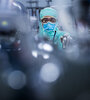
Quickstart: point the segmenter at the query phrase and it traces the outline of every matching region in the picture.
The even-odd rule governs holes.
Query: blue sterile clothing
[[[39,27],[39,36],[42,37],[46,37],[50,40],[52,41],[53,39],[55,45],[56,44],[59,48],[63,48],[62,47],[61,39],[60,38],[67,32],[60,31],[58,27],[58,23],[56,20],[56,23],[52,23],[54,24],[52,26],[51,22],[46,23],[48,24],[45,23],[45,26],[43,23],[43,26],[41,21],[40,20]],[[46,16],[50,16],[55,18],[57,20],[58,16],[57,15],[57,11],[55,9],[51,8],[47,7],[49,8],[46,8],[42,10],[41,9],[40,15],[40,19],[42,19]],[[54,30],[53,28],[54,26]],[[50,25],[51,25],[51,26],[50,27]],[[48,27],[47,28],[47,26],[48,26]]]

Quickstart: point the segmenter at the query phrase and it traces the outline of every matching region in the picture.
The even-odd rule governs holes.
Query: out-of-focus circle
[[[44,54],[43,57],[45,59],[49,59],[50,58],[49,54]]]
[[[16,89],[16,90],[20,89],[24,87],[26,83],[26,77],[24,73],[23,72],[16,70],[18,71],[14,71],[9,74],[8,79],[8,84],[12,89]]]
[[[43,49],[43,43],[39,43],[38,46],[39,49]]]
[[[38,52],[35,50],[32,51],[32,56],[36,58],[38,57]]]
[[[49,44],[45,43],[43,46],[43,49],[48,52],[52,52],[53,51],[53,47]]]
[[[8,26],[8,22],[6,21],[2,21],[1,25],[2,23],[2,26]]]
[[[43,65],[40,72],[40,77],[44,82],[51,83],[57,80],[60,74],[60,70],[59,70],[58,66],[52,63],[48,63],[44,65]]]

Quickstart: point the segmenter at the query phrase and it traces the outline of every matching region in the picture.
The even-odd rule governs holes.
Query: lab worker
[[[64,45],[67,44],[66,41],[67,39],[71,38],[69,33],[62,31],[60,31],[58,27],[59,27],[58,20],[58,15],[56,10],[50,7],[46,7],[48,8],[43,8],[45,9],[41,10],[40,15],[39,30],[39,37],[43,37],[41,38],[45,37],[50,41],[51,41],[56,45],[58,45],[56,46],[60,49],[67,47]]]

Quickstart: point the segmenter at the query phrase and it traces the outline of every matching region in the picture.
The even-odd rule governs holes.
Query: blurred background
[[[90,0],[0,0],[0,100],[90,100]],[[40,20],[39,15],[41,10],[46,7],[51,7],[55,8],[58,12],[59,17],[58,20],[60,29],[69,33],[70,33],[73,39],[72,45],[66,49],[62,50],[61,51],[57,49],[55,45],[53,45],[46,40],[40,39],[38,38],[39,28],[39,22]]]

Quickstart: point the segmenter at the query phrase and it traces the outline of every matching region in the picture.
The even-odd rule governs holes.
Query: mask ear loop
[[[56,34],[56,30],[55,29],[53,40],[53,44],[54,42],[54,41]],[[56,26],[57,28],[57,24],[56,22]]]
[[[56,35],[56,31],[55,31],[53,39],[53,42],[54,44],[54,40]]]

